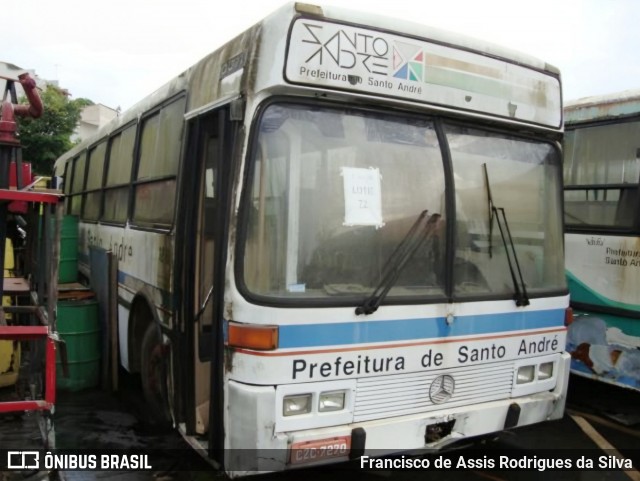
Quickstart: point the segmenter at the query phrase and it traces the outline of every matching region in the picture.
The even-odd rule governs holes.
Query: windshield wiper
[[[498,226],[505,251],[515,293],[514,298],[516,306],[526,306],[530,304],[526,289],[526,287],[518,259],[505,212],[504,207],[496,207],[493,202],[487,167],[486,162],[483,167],[488,198],[489,210],[489,257],[492,258],[492,244],[493,224],[494,218]],[[516,270],[518,277],[516,279]]]
[[[374,313],[377,309],[397,280],[401,273],[407,263],[418,249],[433,233],[441,215],[436,213],[427,218],[428,210],[424,210],[420,214],[410,229],[387,260],[382,270],[383,274],[380,282],[370,296],[366,298],[362,304],[357,307],[355,311],[356,315],[368,315]]]

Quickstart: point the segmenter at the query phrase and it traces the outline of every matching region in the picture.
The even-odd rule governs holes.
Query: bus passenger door
[[[193,359],[193,369],[187,369],[185,414],[188,434],[202,437],[213,450],[222,440],[222,419],[211,419],[211,417],[221,417],[222,381],[222,305],[224,290],[224,276],[227,204],[228,166],[231,159],[227,109],[222,109],[193,120],[190,126],[191,152],[195,154],[191,164],[194,170],[186,176],[196,176],[192,184],[195,188],[191,195],[195,197],[192,205],[195,212],[192,226],[184,226],[193,236],[192,251],[184,257],[190,260],[191,289],[184,294],[192,299],[191,315],[186,316],[185,332],[190,340],[189,356]]]

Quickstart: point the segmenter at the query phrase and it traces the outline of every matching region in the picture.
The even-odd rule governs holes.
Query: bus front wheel
[[[143,337],[141,353],[141,381],[143,393],[149,410],[150,420],[151,423],[160,427],[170,427],[170,420],[167,391],[167,347],[162,342],[158,327],[152,322],[147,328]]]

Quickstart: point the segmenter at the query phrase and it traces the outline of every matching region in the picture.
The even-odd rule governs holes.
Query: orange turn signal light
[[[565,317],[564,322],[565,326],[568,326],[573,322],[574,318],[573,314],[573,310],[571,307],[567,307],[565,311]]]
[[[275,350],[278,346],[278,326],[247,324],[233,322],[229,322],[228,327],[228,346],[258,350]]]

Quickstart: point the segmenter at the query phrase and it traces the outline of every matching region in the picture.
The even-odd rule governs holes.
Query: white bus
[[[194,65],[57,161],[56,172],[64,176],[70,214],[80,215],[80,262],[86,276],[89,245],[111,248],[118,256],[119,356],[126,370],[140,372],[149,406],[226,471],[239,475],[408,450],[435,450],[461,439],[562,417],[564,409],[570,358],[565,349],[568,299],[563,257],[561,140],[563,123],[560,72],[546,63],[502,48],[414,24],[326,7],[298,3],[287,5]]]
[[[572,304],[576,311],[575,319],[568,330],[568,349],[572,355],[572,373],[625,387],[640,390],[640,89],[600,96],[584,98],[568,103],[565,110],[565,123],[566,127],[564,176],[565,180],[566,266]]]

